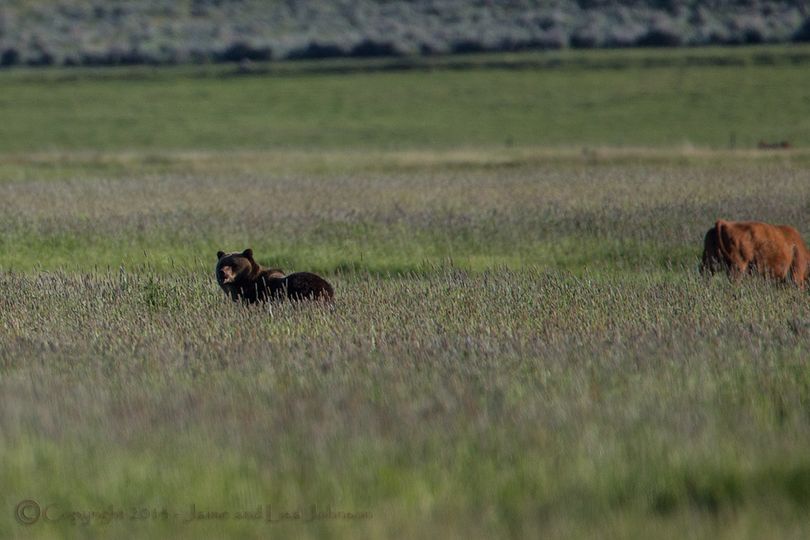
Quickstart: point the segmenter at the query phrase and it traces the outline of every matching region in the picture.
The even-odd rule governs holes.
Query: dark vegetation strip
[[[295,62],[273,61],[243,62],[236,66],[206,64],[194,66],[180,66],[168,71],[147,66],[119,66],[105,69],[79,68],[42,71],[26,69],[9,70],[15,80],[63,82],[92,79],[139,80],[158,80],[166,77],[221,78],[256,76],[336,75],[379,72],[438,71],[464,71],[473,69],[492,70],[608,70],[703,67],[784,66],[803,66],[810,63],[810,48],[803,46],[753,46],[733,49],[711,48],[660,50],[651,49],[586,52],[536,52],[496,54],[484,53],[457,55],[371,59],[345,59],[341,58]]]

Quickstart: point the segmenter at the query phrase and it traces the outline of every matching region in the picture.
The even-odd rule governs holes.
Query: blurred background
[[[485,0],[340,0],[327,2],[315,0],[6,0],[0,8],[0,65],[97,65],[197,63],[229,61],[342,57],[382,57],[538,49],[776,43],[810,41],[810,6],[802,0],[718,0],[707,2],[692,0],[559,0],[555,1],[515,0],[500,2]]]

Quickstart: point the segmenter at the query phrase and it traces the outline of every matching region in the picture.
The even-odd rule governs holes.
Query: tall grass
[[[202,154],[194,172],[181,175],[182,155],[139,174],[143,156],[66,160],[75,178],[31,180],[38,157],[13,166],[26,173],[1,185],[4,221],[0,281],[0,445],[3,451],[0,535],[177,537],[294,535],[298,537],[573,536],[654,534],[676,538],[687,528],[697,536],[803,535],[808,501],[807,335],[806,292],[753,279],[735,287],[722,277],[704,281],[696,272],[703,232],[717,216],[791,222],[806,233],[807,170],[801,160],[720,154],[680,164],[680,154],[624,162],[531,152],[497,167],[441,154],[340,160],[343,173],[307,173],[288,155],[285,173],[267,172],[273,156],[236,157],[233,176],[227,162]],[[266,264],[323,272],[337,287],[334,307],[286,304],[247,308],[224,299],[211,274],[216,249],[243,249],[249,243]],[[26,526],[14,521],[14,507],[29,498],[58,518]],[[337,517],[304,522],[314,506]],[[299,512],[303,519],[267,522],[267,504],[274,519]],[[121,169],[111,176],[94,164],[111,162]],[[192,505],[207,516],[189,520]],[[259,511],[260,520],[236,516]]]
[[[35,269],[86,271],[108,268],[151,266],[153,272],[167,273],[179,269],[209,273],[216,251],[253,247],[264,264],[331,273],[371,272],[379,275],[420,272],[426,263],[441,264],[450,259],[459,267],[476,271],[504,264],[510,267],[545,266],[576,272],[587,270],[606,272],[667,271],[668,266],[697,264],[702,236],[716,219],[756,219],[791,223],[802,231],[810,230],[806,205],[809,184],[802,154],[760,160],[758,154],[713,154],[682,165],[677,152],[667,161],[646,163],[643,151],[631,158],[636,163],[545,152],[515,154],[498,164],[498,151],[481,161],[432,156],[395,159],[386,156],[336,160],[335,174],[313,169],[306,155],[281,161],[262,154],[238,154],[231,157],[198,153],[189,159],[169,155],[151,172],[148,158],[117,161],[118,172],[80,161],[56,167],[56,178],[35,164],[10,165],[4,173],[10,181],[0,184],[0,267],[19,272]]]
[[[339,296],[334,309],[289,304],[249,309],[226,301],[208,276],[113,273],[3,274],[1,411],[4,454],[4,536],[34,532],[72,536],[94,533],[136,535],[265,534],[267,522],[239,522],[232,513],[268,504],[279,509],[308,511],[311,504],[370,515],[369,519],[291,524],[282,530],[297,536],[422,535],[441,530],[473,536],[596,533],[607,518],[631,530],[653,525],[675,533],[684,518],[708,529],[724,521],[746,530],[776,523],[778,533],[800,525],[808,504],[806,447],[810,438],[804,404],[808,388],[806,294],[754,281],[735,288],[723,279],[705,283],[688,268],[678,268],[679,277],[611,279],[535,269],[468,274],[452,267],[435,267],[429,275],[395,278],[334,276]],[[11,508],[24,497],[65,510],[166,509],[181,516],[139,523],[37,523],[26,528],[11,521]],[[206,510],[232,512],[228,520],[184,523],[191,504]]]

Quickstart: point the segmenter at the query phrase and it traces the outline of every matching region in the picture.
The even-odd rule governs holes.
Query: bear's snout
[[[232,267],[228,266],[223,266],[219,271],[219,278],[221,283],[225,284],[230,283],[234,281],[235,277]]]

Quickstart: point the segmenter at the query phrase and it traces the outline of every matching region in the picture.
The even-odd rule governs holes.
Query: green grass
[[[727,54],[732,65],[678,63],[678,58],[701,58],[700,52],[645,51],[649,64],[674,67],[646,67],[635,51],[619,69],[582,69],[571,57],[611,63],[602,53],[568,53],[557,68],[447,70],[439,63],[432,71],[376,72],[348,75],[289,70],[239,77],[206,76],[212,68],[201,68],[200,77],[192,70],[124,70],[116,76],[93,76],[94,71],[31,71],[0,73],[4,93],[0,107],[5,126],[0,135],[0,152],[64,149],[81,150],[152,149],[299,149],[348,148],[388,149],[508,146],[588,146],[599,145],[660,147],[687,144],[724,149],[732,141],[742,147],[753,147],[758,140],[787,140],[802,147],[810,143],[810,122],[805,115],[809,73],[804,64],[789,62],[791,57],[807,53],[805,47],[775,49],[753,48]],[[774,64],[754,60],[774,53]],[[520,67],[521,55],[510,61]]]
[[[645,71],[638,52],[610,52],[581,57],[597,61],[626,59],[626,70],[585,71],[575,65],[537,71],[487,70],[357,74],[290,73],[282,77],[193,78],[185,68],[127,80],[119,74],[7,72],[5,102],[30,103],[7,117],[0,176],[0,537],[298,537],[377,538],[608,537],[807,537],[810,500],[810,441],[807,292],[751,278],[736,286],[723,277],[703,279],[696,273],[704,233],[719,217],[790,223],[810,235],[810,155],[802,148],[781,152],[712,149],[713,115],[731,110],[735,127],[752,121],[763,102],[748,95],[695,119],[682,100],[677,127],[658,142],[651,134],[664,129],[643,94],[599,108],[636,131],[595,125],[573,129],[590,114],[577,105],[584,80],[608,93],[641,88],[632,78],[655,80],[661,115],[679,106],[664,82],[695,71],[712,96],[711,79],[740,82],[757,69],[788,78],[805,76],[784,63],[704,69],[687,62]],[[212,277],[215,251],[248,248],[266,265],[320,272],[337,288],[334,307],[288,304],[248,308],[225,300]],[[345,88],[344,99],[358,103],[381,85],[401,93],[402,99],[376,102],[390,126],[366,118],[373,140],[365,142],[334,116],[323,108],[323,88]],[[566,130],[531,130],[533,139],[507,149],[499,138],[528,101],[541,124],[569,106]],[[285,84],[294,98],[247,115],[247,102],[232,101],[233,115],[215,115],[227,94]],[[246,136],[272,114],[285,148],[266,149]],[[121,105],[136,99],[143,108],[123,130],[101,113],[113,107],[114,87]],[[13,518],[17,503],[32,498],[55,519],[24,526]],[[760,131],[803,133],[803,115],[757,120]],[[570,86],[547,111],[526,96],[555,84]],[[63,109],[63,122],[47,121],[38,106],[65,104],[69,87],[76,107]],[[306,521],[313,506],[360,517]],[[678,52],[752,59],[750,49]],[[801,86],[777,86],[765,101],[801,96]],[[212,107],[197,109],[188,92],[211,92]],[[407,138],[408,122],[421,123],[425,140]],[[227,516],[187,521],[192,508]],[[324,122],[321,138],[306,138],[311,122]],[[267,504],[274,520],[299,511],[303,519],[267,522]],[[299,141],[289,126],[301,116]],[[159,92],[144,105],[145,88]],[[487,103],[506,105],[484,114]],[[664,60],[677,53],[649,52]],[[259,511],[259,520],[236,515]],[[77,120],[93,112],[97,122]]]
[[[761,160],[743,155],[725,156],[739,161],[677,165],[588,164],[579,161],[543,162],[531,157],[497,168],[469,163],[458,170],[441,163],[414,169],[396,164],[369,171],[369,162],[345,163],[339,175],[267,172],[260,155],[226,158],[207,173],[204,165],[217,157],[200,154],[193,174],[183,173],[183,160],[173,164],[168,172],[140,172],[138,159],[126,163],[116,179],[89,167],[83,178],[39,180],[15,180],[1,185],[3,235],[0,239],[0,267],[15,271],[70,269],[74,271],[147,265],[160,273],[178,269],[210,272],[216,251],[253,248],[264,264],[329,273],[369,272],[378,275],[420,272],[425,265],[449,262],[458,267],[477,271],[504,265],[514,268],[545,266],[578,273],[587,270],[614,273],[667,270],[671,266],[697,265],[703,234],[719,216],[730,219],[747,217],[791,222],[801,230],[810,229],[804,202],[808,198],[807,170],[803,162]],[[48,254],[43,257],[30,257],[31,252]],[[229,175],[227,161],[236,164]]]

